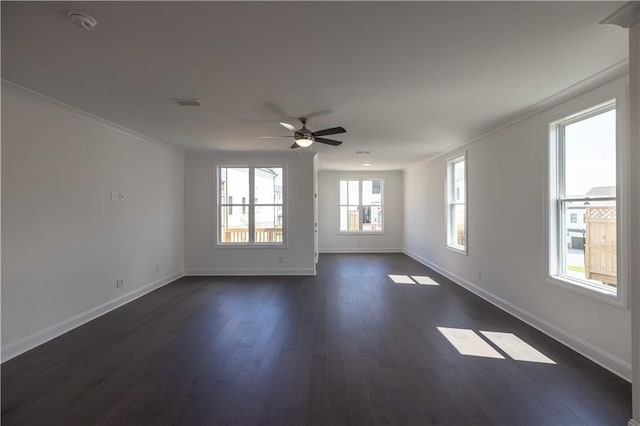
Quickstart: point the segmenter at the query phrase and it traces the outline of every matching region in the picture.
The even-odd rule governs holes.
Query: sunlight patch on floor
[[[438,329],[451,344],[457,349],[460,354],[474,356],[499,359],[504,359],[504,357],[472,330],[468,329],[454,328],[438,327]]]
[[[399,284],[416,284],[416,283],[412,278],[407,275],[391,275],[390,273],[389,277],[394,283]]]
[[[480,333],[488,339],[508,355],[515,360],[520,361],[535,362],[539,363],[556,364],[555,362],[527,343],[522,340],[512,333],[496,332],[480,331]]]
[[[436,327],[442,334],[461,355],[465,355],[499,359],[505,359],[510,358],[517,361],[531,362],[549,364],[557,364],[555,362],[539,351],[512,333],[484,331],[477,333],[472,329],[458,328]],[[506,354],[507,358],[492,346],[494,345]]]
[[[423,285],[429,285],[438,286],[439,284],[431,278],[427,276],[411,276],[418,284]]]
[[[399,284],[409,284],[409,285],[413,284],[437,286],[440,285],[435,281],[427,276],[419,276],[399,275],[395,275],[389,274],[388,276],[394,283]]]

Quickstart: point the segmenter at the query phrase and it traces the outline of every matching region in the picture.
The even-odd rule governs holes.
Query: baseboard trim
[[[17,341],[2,346],[1,353],[1,359],[3,363],[78,327],[111,311],[172,282],[184,276],[183,272],[179,272],[164,277],[140,288],[131,291],[110,301],[85,311],[42,330],[31,334]]]
[[[620,377],[631,383],[632,369],[631,364],[601,349],[531,313],[518,307],[452,272],[435,264],[424,258],[408,250],[403,250],[406,255],[441,274],[459,285],[504,311],[510,314],[584,356]]]
[[[197,268],[195,269],[189,269],[185,271],[185,276],[279,276],[283,275],[290,276],[312,276],[316,275],[316,270],[313,268],[291,268],[269,269],[260,269],[240,268],[236,269],[212,268]]]
[[[360,247],[356,248],[320,248],[318,253],[380,253],[403,253],[403,249],[399,248],[373,248]]]

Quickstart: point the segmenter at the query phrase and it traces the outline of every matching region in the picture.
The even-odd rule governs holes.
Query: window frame
[[[385,198],[384,179],[380,177],[357,177],[346,176],[338,178],[337,186],[338,202],[338,219],[337,223],[338,231],[338,235],[347,235],[351,234],[360,235],[364,235],[368,234],[375,235],[379,235],[386,234],[386,221]],[[362,188],[362,182],[367,180],[373,181],[376,180],[380,181],[381,201],[380,205],[382,212],[381,230],[377,231],[366,230],[362,230],[364,216],[363,211],[364,206],[362,202],[363,193]],[[359,190],[357,207],[359,212],[359,230],[353,231],[348,230],[344,231],[340,229],[340,211],[342,206],[355,206],[355,204],[341,204],[340,195],[340,186],[342,181],[358,181],[358,186]]]
[[[446,248],[454,252],[459,253],[464,255],[468,255],[468,247],[469,243],[468,236],[468,154],[466,150],[446,159],[445,184],[445,242]],[[464,212],[464,238],[465,242],[464,246],[459,245],[454,242],[453,216],[456,205],[463,205],[465,209]],[[455,165],[462,161],[464,164],[464,182],[463,189],[464,193],[463,202],[451,201],[456,199],[455,192],[454,171]]]
[[[626,231],[629,225],[629,176],[628,135],[627,124],[629,119],[628,114],[627,82],[621,79],[558,108],[548,123],[547,164],[546,230],[545,251],[546,283],[561,287],[575,293],[616,306],[623,309],[628,309],[628,257],[630,241]],[[563,171],[559,169],[564,162],[559,125],[568,125],[605,112],[612,109],[616,109],[616,197],[598,197],[597,200],[616,199],[617,267],[617,288],[615,294],[602,286],[594,285],[579,279],[560,274],[561,265],[565,263],[560,244],[566,244],[566,235],[561,235],[562,225],[566,226],[566,217],[559,201],[560,185],[564,188],[564,180]],[[565,201],[585,201],[586,197],[576,198],[565,197]],[[589,201],[595,201],[596,197],[589,197]]]
[[[229,164],[225,163],[216,165],[215,178],[216,219],[215,238],[215,247],[248,248],[287,248],[287,187],[287,170],[286,165],[279,163],[273,163],[268,165],[258,164]],[[221,170],[225,168],[241,168],[249,170],[249,182],[248,203],[238,204],[229,204],[221,202]],[[282,206],[282,242],[255,242],[255,208],[260,206],[275,207]],[[255,169],[282,168],[282,179],[281,204],[268,204],[255,202]],[[248,225],[249,241],[243,242],[227,242],[221,241],[221,231],[222,207],[231,206],[241,208],[243,212],[246,210],[249,218]]]

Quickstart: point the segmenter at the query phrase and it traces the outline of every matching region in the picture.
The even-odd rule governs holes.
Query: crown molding
[[[187,157],[194,157],[198,158],[209,157],[232,158],[235,157],[244,158],[248,157],[259,158],[287,158],[285,159],[300,157],[309,159],[315,157],[317,153],[312,151],[292,151],[288,150],[258,151],[231,151],[207,149],[189,149],[185,151]]]
[[[480,132],[466,141],[459,143],[450,145],[442,151],[435,153],[411,163],[406,167],[427,163],[443,156],[449,155],[452,152],[468,146],[480,140],[552,108],[557,105],[609,83],[628,76],[629,62],[628,58],[612,65],[534,104],[490,125]]]
[[[141,142],[150,143],[167,149],[177,154],[184,156],[185,150],[169,143],[157,140],[93,114],[30,89],[8,80],[2,78],[1,83],[2,93],[14,96],[20,99],[29,101],[67,115],[110,130],[137,141]]]
[[[617,10],[600,22],[601,25],[616,25],[626,29],[640,22],[640,2],[636,1],[630,1]]]

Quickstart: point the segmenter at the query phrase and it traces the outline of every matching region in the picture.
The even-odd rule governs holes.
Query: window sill
[[[451,251],[453,252],[467,256],[468,254],[467,249],[465,248],[460,248],[455,246],[447,245],[446,248]]]
[[[387,233],[384,231],[340,231],[336,234],[339,235],[383,235]]]
[[[556,275],[554,276],[548,276],[545,281],[547,283],[556,286],[564,288],[568,290],[618,307],[624,309],[628,309],[628,307],[620,295],[620,288],[618,288],[618,294],[605,288],[601,288],[584,283],[579,280],[563,276]]]
[[[282,249],[287,248],[287,244],[283,243],[257,243],[253,244],[241,243],[217,243],[213,246],[216,248],[222,248],[226,249],[230,248],[247,249],[278,248]]]

